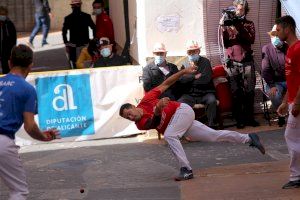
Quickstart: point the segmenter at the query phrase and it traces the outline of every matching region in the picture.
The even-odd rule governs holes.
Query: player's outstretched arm
[[[178,80],[182,75],[187,74],[191,74],[196,72],[196,67],[194,66],[192,66],[181,70],[178,72],[174,74],[168,78],[161,84],[156,88],[158,89],[162,92],[164,92],[166,90]]]
[[[49,141],[60,138],[59,132],[57,130],[53,129],[52,129],[45,131],[42,132],[38,127],[35,121],[34,120],[34,113],[29,112],[25,112],[23,113],[24,121],[24,128],[27,133],[33,138],[37,140],[44,141]]]

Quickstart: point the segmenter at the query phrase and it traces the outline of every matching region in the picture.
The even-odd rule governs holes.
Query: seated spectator
[[[278,108],[281,103],[285,93],[287,89],[285,75],[285,56],[287,51],[288,45],[280,40],[277,36],[276,25],[274,25],[272,29],[268,34],[270,34],[271,42],[262,47],[262,76],[266,82],[265,89],[270,99],[275,110]],[[282,127],[285,123],[285,118],[278,116],[278,125]]]
[[[89,41],[88,47],[84,47],[81,51],[81,52],[77,60],[76,65],[79,69],[92,67],[95,60],[96,60],[100,57],[100,53],[99,49],[100,45],[99,44],[99,40],[96,38],[93,39]]]
[[[112,51],[113,45],[114,44],[111,44],[109,39],[105,37],[101,37],[99,41],[100,49],[100,55],[101,55],[94,63],[94,67],[99,67],[116,66],[120,66],[128,64],[126,63],[124,58],[118,55]]]
[[[193,108],[198,108],[198,104],[206,104],[206,112],[208,120],[208,126],[212,127],[217,125],[214,122],[216,118],[217,106],[217,101],[215,95],[215,90],[212,79],[212,70],[210,62],[208,59],[200,56],[200,47],[196,41],[188,41],[186,47],[188,58],[184,62],[181,69],[187,68],[195,65],[197,69],[196,73],[192,74],[185,75],[181,77],[180,81],[184,86],[185,90],[182,95],[178,100],[179,102],[188,104]]]
[[[177,66],[173,64],[166,61],[166,57],[167,53],[165,46],[163,43],[155,43],[153,51],[154,61],[151,62],[144,67],[142,77],[144,90],[147,92],[156,87],[159,85],[170,76],[178,72],[178,70]],[[168,97],[172,100],[176,100],[178,95],[176,95],[175,90],[176,87],[175,84],[163,93],[160,97],[160,98],[164,97]]]

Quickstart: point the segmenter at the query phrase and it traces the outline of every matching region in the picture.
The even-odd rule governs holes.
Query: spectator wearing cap
[[[288,46],[287,44],[280,40],[277,36],[276,25],[274,25],[271,31],[267,33],[270,35],[271,42],[263,46],[262,51],[262,76],[266,82],[265,89],[272,103],[274,109],[277,110],[283,99],[285,93],[287,89],[286,83],[285,72],[285,58]],[[278,120],[278,125],[282,127],[285,123],[285,117],[280,117],[279,115]]]
[[[76,64],[77,56],[80,53],[81,49],[87,45],[90,39],[89,38],[89,29],[90,27],[93,31],[94,37],[95,35],[95,25],[90,15],[81,11],[81,7],[82,3],[81,0],[72,0],[70,4],[72,9],[72,13],[65,17],[64,20],[62,31],[63,40],[66,47],[66,51],[70,62],[71,68],[76,68]],[[67,37],[67,33],[69,30],[69,40]]]
[[[151,90],[159,85],[165,80],[172,75],[178,72],[178,70],[177,66],[171,63],[166,61],[167,50],[166,49],[164,44],[162,43],[156,43],[154,46],[153,51],[154,61],[151,62],[144,67],[142,76],[143,84],[144,91],[147,92]],[[168,97],[172,100],[174,100],[178,99],[178,95],[176,91],[177,85],[176,87],[176,84],[172,86],[161,95],[160,98],[164,97]]]
[[[217,126],[214,122],[216,118],[217,106],[217,101],[215,95],[215,90],[212,79],[212,70],[210,62],[207,58],[200,56],[200,47],[197,41],[189,40],[186,45],[186,47],[188,58],[183,62],[182,69],[187,68],[195,65],[197,69],[196,73],[183,76],[180,80],[181,84],[184,85],[185,91],[184,89],[183,94],[178,100],[179,102],[188,104],[193,108],[198,108],[198,104],[202,104],[206,105],[206,110],[208,121],[208,125],[212,127]]]
[[[99,40],[96,38],[95,38],[91,40],[90,41],[87,47],[85,47],[82,49],[80,54],[77,60],[76,65],[78,69],[93,67],[94,63],[100,56],[100,49]]]
[[[0,6],[0,60],[2,68],[2,73],[5,74],[9,73],[9,71],[10,71],[8,62],[9,60],[12,48],[16,45],[17,40],[17,36],[15,27],[12,21],[7,17],[8,13],[8,11],[6,7],[2,6]]]
[[[114,31],[113,24],[111,18],[107,14],[104,8],[104,1],[102,0],[95,0],[92,5],[93,7],[93,15],[97,16],[96,17],[96,37],[99,38],[105,37],[109,38],[110,42],[110,43],[115,45]]]
[[[99,41],[100,49],[100,56],[94,63],[94,67],[104,67],[115,66],[119,66],[126,65],[125,59],[112,51],[113,47],[113,44],[111,44],[109,38],[105,37],[101,37]]]

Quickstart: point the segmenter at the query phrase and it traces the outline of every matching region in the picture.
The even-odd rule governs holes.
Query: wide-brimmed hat
[[[154,53],[164,52],[163,53],[167,52],[164,44],[162,43],[157,43],[154,45],[153,52]]]
[[[187,51],[192,50],[196,50],[201,48],[198,43],[197,41],[192,40],[188,40],[186,44],[186,49]]]
[[[276,32],[277,25],[275,24],[270,32],[266,32],[271,36],[277,36],[277,30]]]
[[[80,0],[71,0],[71,1],[70,5],[75,4],[82,4],[82,1]]]

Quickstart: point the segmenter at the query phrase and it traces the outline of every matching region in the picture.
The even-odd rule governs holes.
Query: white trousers
[[[29,192],[28,189],[25,172],[23,166],[19,157],[18,152],[19,147],[15,144],[14,140],[11,139],[4,135],[0,135],[0,177],[3,181],[5,185],[9,188],[10,191],[10,195],[9,200],[25,200]]]
[[[164,134],[164,138],[169,145],[173,153],[179,162],[180,167],[187,167],[188,169],[192,169],[184,151],[184,150],[180,141],[180,138],[184,136],[189,138],[192,141],[197,141],[218,142],[225,141],[237,143],[246,143],[250,141],[249,135],[245,134],[241,134],[235,131],[223,130],[214,130],[198,121],[195,120],[195,114],[192,108],[186,104],[182,103],[176,111],[168,125],[168,126]]]
[[[299,115],[295,118],[291,113],[292,108],[293,104],[289,104],[289,115],[287,124],[285,132],[285,137],[290,157],[290,181],[300,180],[300,115]]]

